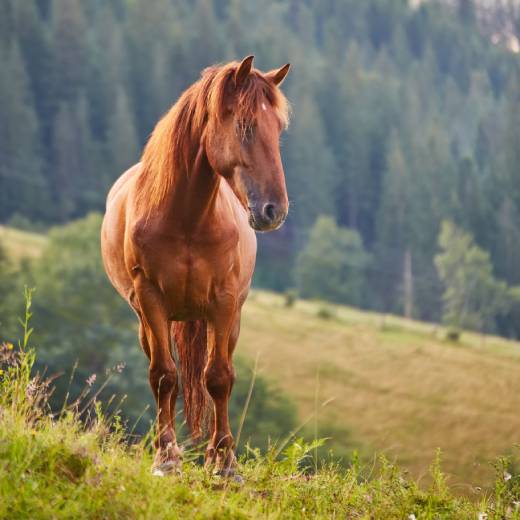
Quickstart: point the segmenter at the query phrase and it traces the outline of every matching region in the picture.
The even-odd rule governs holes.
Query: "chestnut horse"
[[[139,335],[142,348],[149,359],[149,381],[157,406],[157,450],[152,471],[161,474],[180,469],[181,455],[175,432],[175,405],[178,392],[178,370],[182,381],[185,416],[194,437],[200,436],[207,396],[213,400],[213,415],[205,465],[224,476],[235,474],[236,460],[228,416],[228,403],[234,379],[232,356],[239,335],[241,310],[250,287],[256,257],[256,237],[254,231],[270,231],[282,226],[288,211],[288,201],[279,147],[279,135],[288,124],[288,103],[279,88],[289,69],[289,64],[265,74],[252,67],[253,55],[241,61],[205,69],[199,80],[187,89],[157,124],[144,150],[141,160],[119,178],[109,192],[102,230],[102,255],[107,274],[116,289],[135,311],[139,319]],[[176,348],[178,367],[172,353],[172,344]]]

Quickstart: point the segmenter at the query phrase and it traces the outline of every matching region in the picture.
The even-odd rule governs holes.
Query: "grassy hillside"
[[[339,430],[331,442],[346,447],[358,446],[368,458],[374,453],[384,453],[410,471],[417,478],[423,477],[437,447],[442,448],[444,467],[450,476],[449,483],[465,495],[489,482],[493,472],[488,460],[510,451],[520,440],[520,345],[503,339],[464,333],[459,344],[444,341],[445,330],[438,326],[341,307],[331,307],[334,317],[327,319],[318,317],[323,304],[300,301],[291,309],[284,308],[284,297],[264,292],[254,292],[246,306],[238,351],[258,356],[261,370],[277,381],[297,401],[303,420],[317,412],[318,437],[335,425]]]
[[[375,518],[379,519],[392,518],[486,518],[485,511],[493,518],[517,518],[518,476],[504,479],[504,466],[499,468],[495,493],[474,503],[454,496],[447,488],[437,459],[430,469],[432,485],[422,488],[383,459],[377,471],[364,469],[355,463],[347,470],[331,465],[312,471],[306,470],[314,446],[299,441],[279,448],[279,454],[273,449],[264,456],[254,450],[240,460],[240,470],[245,479],[243,484],[213,476],[196,463],[197,452],[186,451],[182,475],[159,477],[150,475],[152,459],[149,438],[131,446],[126,443],[117,419],[110,421],[104,418],[101,404],[92,406],[86,426],[77,419],[77,406],[68,406],[57,416],[50,415],[46,402],[48,387],[31,373],[34,353],[25,345],[22,351],[5,344],[0,346],[2,364],[0,379],[0,518],[63,519],[121,518],[172,519],[196,518],[227,519],[262,518]]]
[[[23,258],[34,258],[39,256],[46,243],[46,237],[42,234],[19,230],[14,228],[0,225],[0,244],[4,246],[8,255],[15,261],[18,261]]]
[[[257,356],[261,373],[274,380],[298,405],[301,422],[318,437],[331,437],[327,444],[335,453],[350,458],[355,448],[359,450],[363,460],[372,460],[375,454],[383,453],[417,478],[429,481],[428,468],[438,447],[442,450],[443,468],[448,474],[448,482],[456,493],[479,497],[478,489],[490,485],[494,471],[489,462],[498,456],[510,453],[520,438],[520,344],[493,337],[464,333],[459,343],[447,342],[442,327],[353,309],[300,301],[290,308],[285,307],[283,296],[254,290],[246,305],[238,351],[254,360]],[[44,236],[3,228],[0,232],[0,240],[16,260],[27,254],[36,256],[46,242]]]
[[[397,469],[389,465],[368,480],[355,468],[345,471],[332,467],[322,469],[315,474],[306,474],[298,469],[302,447],[293,444],[279,462],[260,457],[241,461],[241,470],[246,482],[242,486],[210,475],[201,466],[191,462],[185,462],[182,476],[155,477],[150,474],[151,457],[149,449],[143,443],[128,449],[121,442],[119,435],[111,433],[101,420],[85,432],[72,416],[55,421],[47,418],[34,422],[8,409],[3,411],[0,426],[0,518],[47,519],[51,518],[164,519],[206,518],[211,519],[280,518],[379,518],[476,518],[480,511],[506,511],[508,506],[497,507],[491,498],[477,504],[455,497],[445,488],[442,477],[435,469],[436,481],[430,488],[421,490],[416,483],[405,479]]]

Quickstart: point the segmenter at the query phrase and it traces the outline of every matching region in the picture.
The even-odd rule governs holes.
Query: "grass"
[[[318,436],[327,434],[326,425],[340,425],[349,435],[335,437],[331,442],[336,451],[359,449],[364,459],[371,460],[376,453],[382,453],[409,471],[417,479],[429,481],[428,468],[437,448],[441,448],[449,484],[456,492],[474,496],[477,490],[492,484],[494,476],[489,461],[509,452],[520,438],[520,344],[495,337],[463,333],[459,343],[450,343],[444,339],[446,331],[440,326],[338,306],[328,306],[327,320],[321,316],[323,304],[300,300],[288,309],[283,296],[256,290],[246,305],[238,351],[259,359],[260,373],[268,374],[297,402],[302,419],[317,413]],[[317,373],[319,377],[318,408],[315,403]]]
[[[390,493],[388,477],[380,474],[388,463],[380,463],[380,454],[401,468],[411,486],[428,490],[434,481],[429,468],[438,448],[442,450],[444,477],[452,494],[468,497],[474,503],[491,504],[496,482],[496,471],[490,462],[513,453],[520,437],[520,344],[500,338],[463,332],[458,343],[447,341],[445,328],[439,326],[345,307],[298,300],[287,307],[286,296],[254,290],[245,307],[238,351],[259,360],[260,371],[277,381],[282,390],[290,395],[297,404],[302,422],[306,421],[317,437],[332,437],[325,446],[352,458],[353,449],[359,450],[362,462],[375,469],[356,472],[354,494],[361,483],[368,489],[382,478],[382,493]],[[269,516],[281,500],[278,491],[305,498],[319,478],[337,478],[340,486],[352,486],[353,470],[325,469],[316,477],[301,476],[294,480],[286,475],[273,481],[268,495],[273,501],[262,505],[261,514]],[[150,458],[147,449],[128,450],[117,443],[116,455],[98,454],[92,460],[121,456],[121,466],[147,474]],[[243,491],[237,490],[242,501],[245,489],[252,496],[269,484],[256,477],[273,461],[267,458],[245,462],[248,481]],[[27,435],[31,429],[16,415],[8,419],[2,410],[0,449],[4,449],[9,438],[16,444],[16,435]],[[47,443],[64,425],[51,423],[34,435],[35,442]],[[340,503],[342,508],[353,507],[360,511],[379,511],[371,502],[363,503]],[[16,259],[20,250],[31,250],[31,246],[15,246],[17,241],[3,240],[8,250]],[[200,492],[220,496],[213,480],[204,479]],[[203,478],[201,469],[187,465],[185,480]],[[6,236],[32,242],[34,234],[15,231]],[[33,241],[33,255],[44,243],[45,237]],[[239,506],[250,514],[258,504],[243,505]],[[30,459],[30,453],[22,452],[21,459]],[[372,475],[366,483],[359,475]],[[97,471],[95,463],[85,473]],[[79,439],[70,439],[70,450]],[[91,435],[78,430],[78,436]]]
[[[347,469],[327,463],[312,471],[311,455],[321,441],[306,444],[301,439],[285,446],[274,447],[263,455],[253,448],[240,462],[240,469],[246,483],[242,485],[213,476],[192,460],[184,463],[182,475],[162,478],[150,475],[151,457],[150,436],[131,446],[125,440],[125,434],[117,418],[109,420],[104,417],[101,403],[94,403],[90,411],[90,419],[81,423],[78,418],[78,406],[66,406],[58,416],[50,415],[47,403],[49,388],[45,381],[33,374],[34,352],[29,345],[31,330],[29,326],[31,295],[29,291],[25,318],[22,322],[23,338],[18,348],[4,344],[0,349],[2,364],[0,378],[0,518],[60,519],[125,518],[174,519],[195,518],[228,519],[259,518],[374,518],[383,519],[458,518],[505,518],[520,518],[516,500],[520,496],[519,477],[508,473],[508,461],[498,461],[495,493],[482,497],[477,503],[452,495],[441,472],[439,452],[430,468],[431,485],[422,488],[382,457],[377,469],[363,469],[357,460]],[[188,458],[194,459],[196,454],[188,452]]]
[[[200,466],[189,462],[184,464],[182,476],[159,478],[150,475],[152,457],[144,443],[127,448],[118,434],[108,433],[102,419],[85,431],[72,415],[59,420],[43,419],[33,425],[17,413],[3,411],[3,419],[0,428],[0,517],[41,519],[56,518],[165,518],[408,518],[412,513],[418,518],[476,518],[479,511],[493,506],[485,500],[477,504],[452,496],[439,481],[424,491],[405,477],[393,466],[385,462],[382,470],[367,480],[355,468],[340,470],[332,466],[323,468],[314,474],[306,474],[296,468],[300,460],[292,451],[303,454],[310,446],[291,445],[279,462],[267,457],[252,457],[241,462],[241,470],[246,482],[241,486],[213,477]]]
[[[43,234],[19,230],[14,228],[0,225],[0,242],[6,249],[8,256],[16,262],[20,261],[24,258],[37,258],[41,253],[47,240]]]

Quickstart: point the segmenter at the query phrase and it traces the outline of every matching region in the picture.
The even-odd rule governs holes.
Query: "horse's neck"
[[[180,175],[173,186],[173,192],[170,198],[170,206],[168,210],[168,215],[172,220],[182,226],[186,232],[195,231],[212,219],[215,210],[220,181],[220,176],[214,172],[210,165],[205,152],[201,147],[192,165],[189,166],[189,171]]]

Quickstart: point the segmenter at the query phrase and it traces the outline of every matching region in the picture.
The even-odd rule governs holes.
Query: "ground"
[[[318,437],[332,428],[337,434],[330,443],[337,448],[358,448],[368,460],[376,453],[384,453],[418,478],[424,476],[437,448],[441,448],[450,484],[466,494],[490,483],[493,471],[489,461],[500,455],[509,454],[520,439],[520,344],[500,338],[464,332],[458,344],[444,340],[446,331],[440,326],[343,307],[328,307],[334,316],[328,319],[320,318],[324,307],[322,303],[298,301],[292,309],[285,308],[283,296],[256,290],[246,305],[238,351],[259,359],[260,372],[272,378],[297,401],[302,421],[309,418],[312,425],[317,417]]]
[[[198,465],[187,464],[183,478],[156,481],[149,476],[150,454],[145,442],[136,449],[126,449],[118,438],[82,430],[73,420],[73,428],[63,419],[31,425],[19,412],[1,409],[0,434],[0,517],[17,517],[8,511],[38,511],[45,501],[44,512],[61,511],[66,518],[73,507],[92,512],[94,517],[118,517],[126,507],[136,517],[155,517],[168,509],[172,518],[197,510],[201,517],[209,517],[215,509],[218,517],[299,517],[303,507],[308,516],[348,515],[352,518],[384,518],[382,511],[394,511],[387,518],[402,518],[405,511],[428,518],[431,511],[465,511],[458,516],[439,517],[476,518],[477,513],[497,507],[497,482],[501,483],[501,473],[490,463],[500,456],[514,454],[520,431],[520,343],[464,332],[459,342],[446,341],[446,332],[441,326],[316,302],[299,301],[287,308],[284,296],[255,289],[245,306],[239,352],[258,362],[259,371],[273,380],[297,403],[302,424],[314,431],[314,438],[333,437],[326,444],[343,457],[343,467],[322,469],[317,475],[304,474],[265,457],[242,462],[247,485],[240,489],[209,477]],[[0,235],[9,255],[18,261],[25,256],[37,256],[46,242],[45,236],[2,228]],[[435,476],[429,469],[439,447],[442,453],[442,466],[449,490],[439,491]],[[367,470],[353,469],[352,460],[355,448]],[[401,466],[403,473],[381,461],[380,454]],[[74,467],[78,456],[81,469],[78,477],[67,465],[70,460]],[[92,511],[82,503],[92,495]],[[514,475],[507,486],[517,481]],[[86,453],[81,446],[90,444]],[[179,508],[170,512],[170,504]]]

